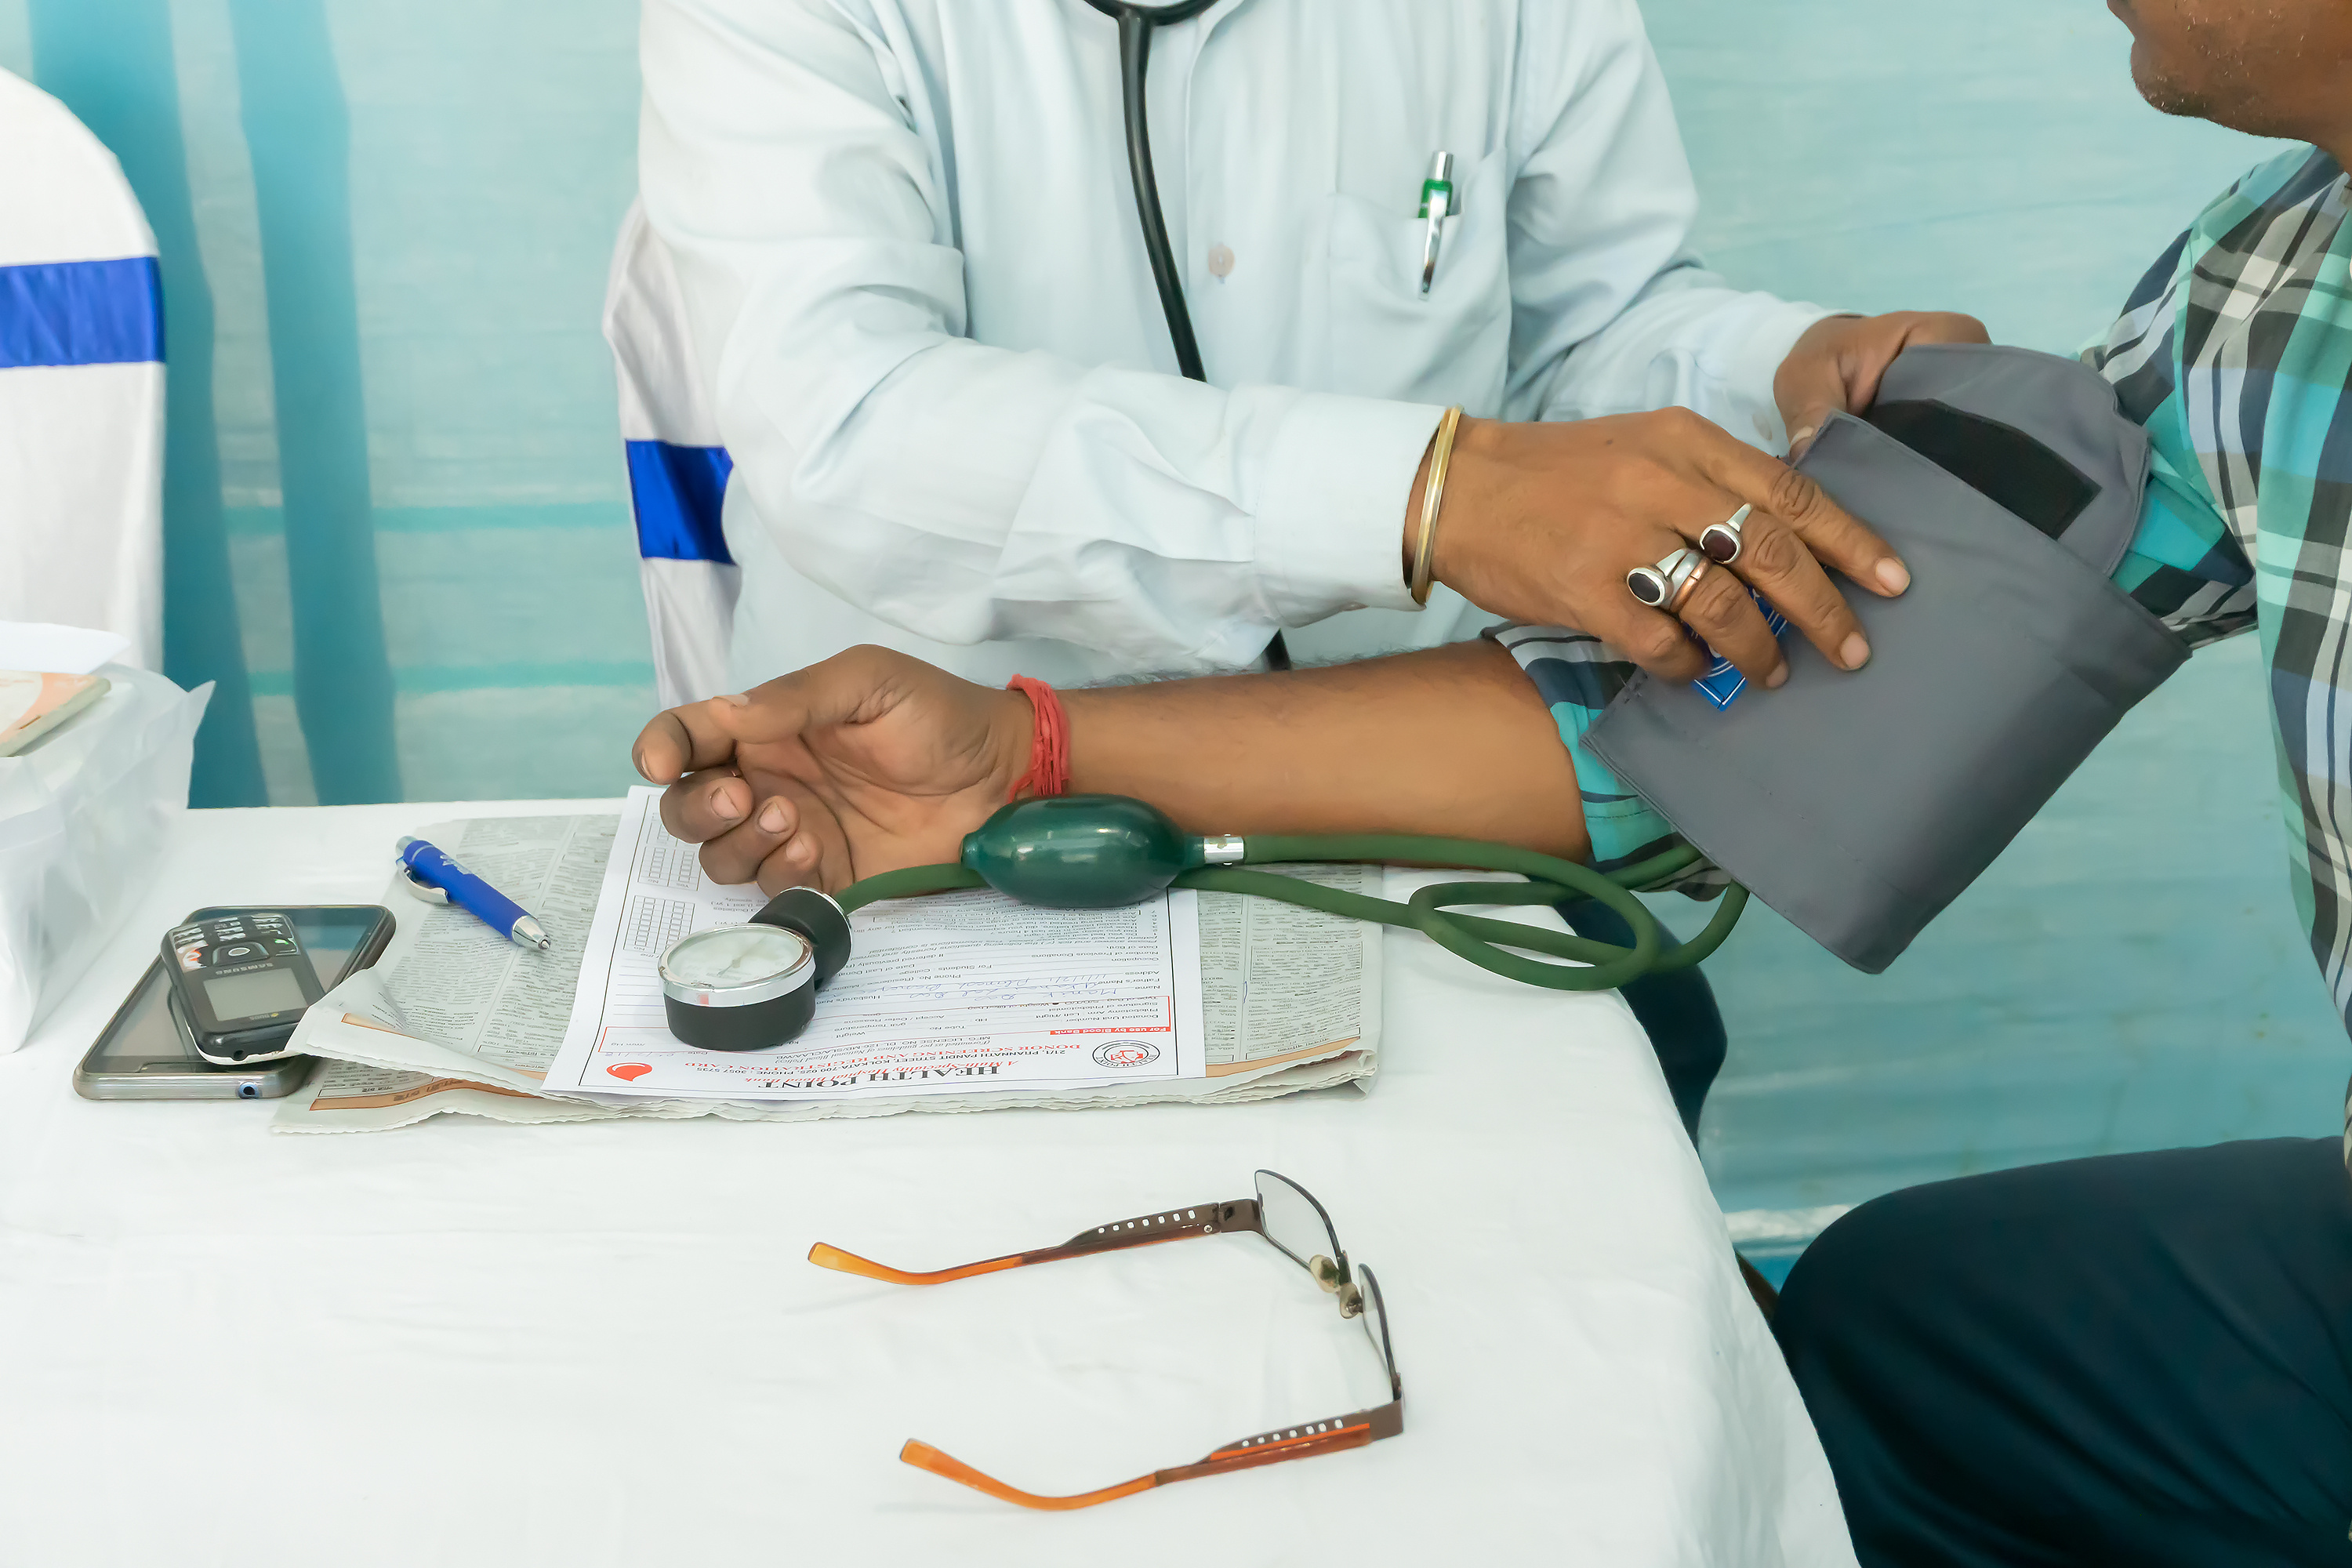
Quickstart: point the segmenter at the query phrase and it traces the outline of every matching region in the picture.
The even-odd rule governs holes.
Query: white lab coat
[[[1667,95],[1633,0],[1230,0],[1153,37],[1148,99],[1160,192],[1211,384],[1180,378],[1141,241],[1128,171],[1114,24],[1081,0],[646,0],[641,178],[646,212],[671,251],[733,469],[724,533],[744,573],[730,668],[745,685],[870,639],[993,681],[1015,670],[1052,680],[1248,666],[1279,626],[1300,658],[1349,656],[1465,637],[1491,619],[1444,591],[1417,614],[1400,574],[1400,537],[1411,481],[1444,404],[1513,419],[1566,419],[1681,404],[1766,447],[1784,438],[1769,389],[1779,361],[1822,310],[1725,288],[1686,249],[1696,195]],[[1420,296],[1419,187],[1438,150],[1454,153],[1460,198],[1430,295]]]

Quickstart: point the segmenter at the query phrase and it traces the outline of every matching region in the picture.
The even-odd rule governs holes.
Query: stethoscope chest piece
[[[814,1016],[816,990],[847,961],[850,928],[837,903],[815,889],[795,889],[772,900],[751,922],[713,927],[690,933],[671,946],[658,964],[668,1028],[680,1041],[698,1048],[729,1051],[763,1050],[798,1037]]]

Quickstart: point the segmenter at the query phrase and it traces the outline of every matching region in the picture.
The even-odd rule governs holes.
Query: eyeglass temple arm
[[[1223,1447],[1193,1464],[1168,1468],[1094,1491],[1066,1496],[1045,1496],[1021,1490],[987,1475],[918,1439],[906,1442],[899,1456],[901,1461],[970,1487],[1005,1502],[1041,1510],[1067,1510],[1097,1505],[1163,1485],[1358,1447],[1402,1433],[1403,1405],[1401,1397],[1382,1406],[1322,1421],[1254,1435]]]
[[[921,1285],[942,1283],[1034,1264],[1230,1231],[1255,1231],[1261,1228],[1258,1201],[1254,1197],[1177,1209],[1111,1223],[1083,1232],[1057,1247],[1040,1248],[933,1271],[908,1271],[894,1268],[821,1242],[812,1247],[807,1260],[818,1266],[897,1284]]]

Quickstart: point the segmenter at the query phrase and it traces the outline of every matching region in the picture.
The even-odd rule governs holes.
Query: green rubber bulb
[[[1188,840],[1167,816],[1148,804],[1128,797],[1097,795],[1030,799],[1005,805],[963,840],[960,861],[995,889],[1028,904],[1067,909],[1109,908],[1138,903],[1164,889],[1187,864],[1199,864],[1197,849],[1187,860]]]

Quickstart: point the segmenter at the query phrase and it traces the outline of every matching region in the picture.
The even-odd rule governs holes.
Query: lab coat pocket
[[[1327,362],[1336,378],[1328,392],[1434,404],[1459,403],[1475,416],[1499,412],[1507,369],[1511,313],[1507,244],[1508,183],[1506,155],[1498,150],[1478,160],[1456,181],[1459,210],[1444,225],[1437,264],[1427,296],[1420,290],[1427,224],[1416,215],[1418,181],[1384,204],[1343,192],[1330,197],[1328,257],[1329,274]]]

